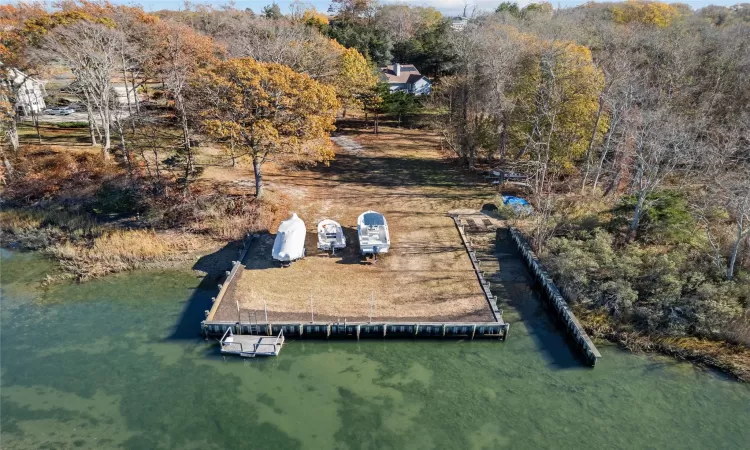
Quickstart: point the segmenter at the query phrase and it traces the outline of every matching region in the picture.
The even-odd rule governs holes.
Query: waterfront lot
[[[293,211],[305,221],[308,231],[305,259],[283,269],[271,257],[275,229],[255,240],[242,264],[242,268],[217,310],[214,320],[237,320],[239,302],[241,319],[264,321],[264,301],[267,306],[269,321],[311,321],[311,305],[317,320],[368,321],[372,310],[373,321],[493,321],[492,316],[449,212],[458,209],[478,209],[493,197],[491,189],[459,172],[456,165],[441,154],[437,137],[418,130],[387,129],[378,136],[351,131],[346,136],[362,146],[338,147],[337,158],[327,167],[321,166],[293,171],[270,166],[266,177],[269,194],[287,198]],[[391,235],[391,252],[376,262],[360,260],[356,232],[357,215],[369,209],[383,213],[388,221]],[[316,224],[325,217],[339,221],[345,229],[347,248],[331,257],[316,250]]]

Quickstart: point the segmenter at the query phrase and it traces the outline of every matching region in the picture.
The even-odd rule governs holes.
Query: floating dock
[[[244,357],[269,356],[278,356],[283,346],[285,339],[282,331],[276,336],[250,335],[234,335],[231,327],[226,330],[220,342],[221,348],[221,353],[237,355]]]

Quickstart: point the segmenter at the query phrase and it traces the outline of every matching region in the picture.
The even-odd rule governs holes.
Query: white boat
[[[304,222],[294,213],[291,218],[285,221],[281,222],[273,245],[272,256],[275,260],[281,261],[283,266],[291,262],[304,257],[305,255],[305,248],[306,228]]]
[[[380,213],[373,211],[366,211],[359,216],[357,222],[357,228],[360,248],[360,252],[365,255],[371,254],[375,255],[388,252],[390,245],[390,240],[388,226],[385,217]]]
[[[329,219],[324,219],[317,225],[318,239],[318,249],[326,251],[345,248],[346,244],[346,240],[341,225],[336,221]]]

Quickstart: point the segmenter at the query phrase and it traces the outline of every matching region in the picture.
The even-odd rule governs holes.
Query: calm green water
[[[505,307],[507,317],[513,324],[508,342],[403,341],[290,342],[278,358],[249,360],[220,358],[215,346],[193,336],[208,292],[198,289],[201,279],[187,271],[136,273],[46,290],[36,288],[51,266],[33,254],[2,253],[1,367],[2,449],[124,448],[128,449],[297,448],[325,449],[452,448],[677,448],[747,448],[750,438],[750,388],[717,375],[663,358],[627,354],[612,347],[600,348],[604,357],[595,370],[579,366],[534,298]]]

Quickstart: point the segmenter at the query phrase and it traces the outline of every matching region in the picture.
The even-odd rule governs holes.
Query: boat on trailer
[[[383,215],[375,211],[370,210],[363,213],[357,219],[357,228],[361,255],[376,255],[389,252],[390,240],[387,222]]]
[[[305,223],[298,217],[296,213],[293,213],[292,217],[280,223],[274,243],[272,253],[273,259],[281,262],[282,266],[287,267],[294,261],[305,257],[305,248],[306,230]]]
[[[317,225],[318,239],[318,247],[320,250],[333,252],[337,249],[345,248],[346,244],[346,240],[343,233],[343,229],[339,223],[330,219],[324,219]]]

